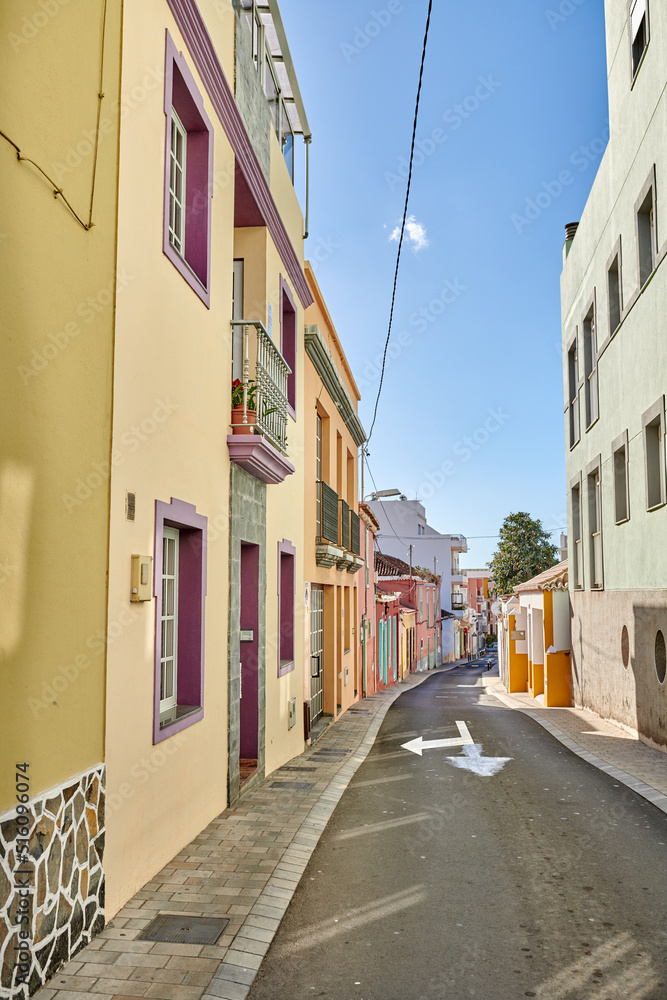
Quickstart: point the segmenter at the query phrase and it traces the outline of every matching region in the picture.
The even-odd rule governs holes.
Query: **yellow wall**
[[[106,579],[112,361],[120,24],[120,0],[110,0],[107,13],[102,134],[98,155],[92,230],[84,231],[33,165],[18,162],[14,149],[0,138],[0,185],[4,194],[0,260],[6,293],[1,318],[3,369],[0,411],[3,428],[0,465],[0,758],[29,761],[32,796],[100,762],[103,758],[104,676],[103,638],[106,627]],[[51,14],[22,0],[4,0],[0,6],[2,130],[61,187],[77,212],[88,221],[94,157],[92,143],[97,113],[101,48],[101,0],[74,0]],[[7,765],[0,774],[0,811],[14,805],[14,772]]]
[[[510,635],[509,642],[509,685],[508,689],[509,693],[528,691],[528,685],[529,673],[528,654],[526,653],[520,654],[516,652],[516,641],[511,638],[511,632],[516,629],[516,615],[508,615],[508,627]]]
[[[309,357],[306,354],[304,374],[305,416],[304,441],[304,474],[305,504],[303,524],[304,579],[325,586],[325,629],[328,633],[325,642],[325,712],[334,714],[339,703],[343,712],[361,695],[361,688],[357,686],[360,666],[358,661],[359,623],[357,588],[363,587],[363,567],[356,573],[318,566],[316,562],[316,416],[318,411],[323,418],[322,477],[354,510],[358,511],[358,449],[350,432]],[[317,325],[335,361],[338,372],[356,407],[359,395],[341,345],[311,268],[306,261],[306,273],[316,301],[306,310],[305,325]],[[340,619],[336,621],[336,604],[328,594],[334,594],[336,601],[345,607],[345,589],[349,589],[349,605],[354,633],[350,637],[349,650],[344,639],[344,622]],[[348,672],[348,684],[344,683],[346,667]],[[305,646],[310,641],[306,633]],[[309,688],[303,697],[309,697]],[[368,614],[375,614],[372,607]]]
[[[188,502],[209,519],[205,647],[204,719],[153,747],[155,601],[131,605],[132,617],[108,650],[107,745],[109,804],[107,843],[107,915],[111,917],[126,900],[226,806],[227,710],[228,535],[229,460],[225,442],[230,423],[231,317],[233,240],[233,185],[216,190],[212,203],[211,308],[207,309],[162,251],[165,126],[162,84],[122,121],[118,266],[135,277],[117,301],[116,372],[114,391],[114,450],[120,458],[115,466],[111,501],[109,619],[116,620],[130,593],[130,558],[133,553],[153,554],[156,499],[169,502],[172,497]],[[125,4],[123,89],[129,91],[146,66],[164,66],[165,27],[185,57],[204,99],[205,109],[214,126],[215,170],[225,165],[233,154],[164,0],[134,0]],[[152,431],[139,440],[133,429],[150,419],[160,400],[166,405]],[[136,521],[125,520],[125,491],[136,492]]]

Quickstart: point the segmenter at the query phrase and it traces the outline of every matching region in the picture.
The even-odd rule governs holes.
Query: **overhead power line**
[[[421,60],[413,124],[406,194],[398,247],[394,278],[388,329],[384,348],[380,380],[368,440],[370,442],[376,420],[378,407],[383,384],[387,352],[391,333],[400,260],[409,202],[418,116],[422,82],[433,0],[429,0]]]

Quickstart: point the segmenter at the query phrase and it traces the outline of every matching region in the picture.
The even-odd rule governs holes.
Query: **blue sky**
[[[542,519],[548,530],[565,526],[564,442],[559,288],[565,223],[579,220],[608,136],[603,0],[481,0],[465,4],[434,0],[417,135],[422,147],[414,170],[409,213],[414,216],[413,239],[404,243],[390,352],[369,461],[378,489],[395,487],[425,503],[429,522],[441,532],[462,532],[471,539],[464,566],[485,565],[496,547],[494,537],[508,512],[522,510]],[[369,431],[389,313],[397,243],[390,238],[402,215],[407,164],[427,0],[335,0],[281,0],[281,9],[313,135],[311,155],[310,239],[305,244],[362,394],[361,418]]]

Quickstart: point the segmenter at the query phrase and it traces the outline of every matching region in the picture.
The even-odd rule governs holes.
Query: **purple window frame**
[[[288,377],[287,400],[287,409],[292,418],[296,420],[296,366],[297,344],[297,311],[294,297],[289,286],[281,275],[280,280],[280,309],[281,353],[291,369],[291,373]],[[286,314],[294,317],[290,322],[286,318]],[[294,325],[291,331],[286,330],[288,325]],[[289,309],[285,309],[286,300],[289,305]]]
[[[154,550],[155,642],[153,743],[156,744],[203,719],[205,608],[207,569],[207,518],[196,512],[195,506],[172,497],[170,504],[156,499]],[[161,632],[162,602],[162,552],[164,525],[179,529],[178,663],[177,684],[177,704],[199,706],[197,710],[161,728],[160,720]]]
[[[278,677],[282,677],[295,669],[295,614],[296,592],[296,547],[288,540],[284,539],[278,545],[277,583],[278,603],[278,626],[277,657]],[[291,659],[282,657],[283,647],[284,612],[288,609],[291,604]],[[282,569],[284,556],[290,558],[292,565],[292,579],[290,587],[289,580],[284,580]]]
[[[203,100],[192,74],[167,30],[166,37],[164,108],[166,123],[164,189],[163,252],[206,306],[210,308],[211,213],[213,165],[213,127],[204,109]],[[175,109],[187,134],[186,187],[185,257],[181,256],[171,244],[169,236],[170,163],[172,109]]]

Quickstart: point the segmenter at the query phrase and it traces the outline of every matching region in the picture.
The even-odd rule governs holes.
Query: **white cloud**
[[[426,234],[426,229],[424,225],[416,220],[414,214],[407,217],[405,225],[405,236],[415,252],[416,252],[429,246],[429,241]],[[398,242],[400,238],[401,227],[397,226],[390,235],[390,240]]]

